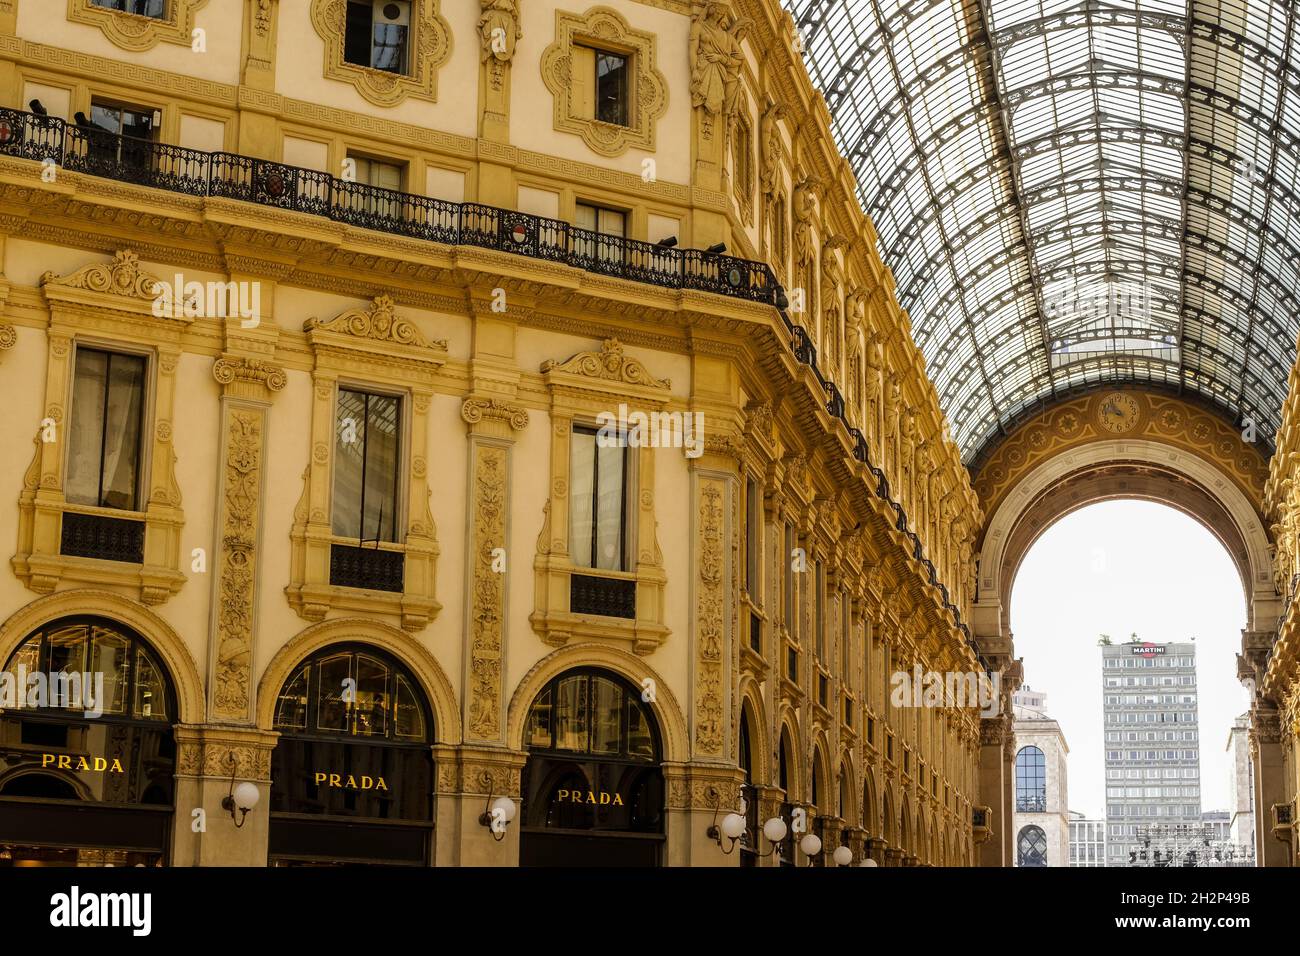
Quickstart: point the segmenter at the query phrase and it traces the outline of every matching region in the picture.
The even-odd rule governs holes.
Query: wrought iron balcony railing
[[[584,230],[562,221],[471,202],[456,203],[339,179],[326,173],[222,151],[208,152],[113,134],[97,126],[69,124],[60,118],[0,107],[0,154],[54,164],[81,173],[189,195],[221,197],[318,216],[353,226],[450,245],[465,245],[504,251],[655,286],[707,292],[774,306],[783,322],[794,357],[812,369],[827,396],[824,408],[848,430],[854,458],[867,465],[877,480],[876,494],[898,512],[898,527],[913,539],[912,555],[928,567],[929,581],[937,582],[937,570],[924,554],[900,504],[892,500],[884,473],[870,462],[867,443],[859,430],[849,423],[841,390],[817,366],[817,351],[805,329],[789,319],[787,299],[768,264],[699,249],[680,249]],[[945,603],[969,642],[971,636],[958,608]]]

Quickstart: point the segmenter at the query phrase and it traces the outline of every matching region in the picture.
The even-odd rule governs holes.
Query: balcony
[[[776,307],[795,359],[811,369],[826,396],[823,408],[847,430],[853,458],[867,466],[876,483],[876,495],[894,507],[898,528],[910,538],[910,553],[927,568],[928,580],[937,584],[937,572],[914,532],[907,530],[907,515],[892,498],[884,473],[869,461],[868,444],[860,431],[848,422],[841,390],[817,366],[817,351],[804,328],[789,319],[787,298],[768,265],[707,250],[674,248],[583,230],[566,222],[472,202],[456,203],[338,179],[326,173],[222,151],[209,152],[117,135],[94,125],[72,125],[60,118],[0,107],[0,156],[47,162],[80,173],[188,195],[221,197],[325,218],[351,226],[444,244],[486,248],[562,264],[593,273],[664,288],[699,291]],[[959,629],[970,640],[969,630],[944,589],[941,594]]]

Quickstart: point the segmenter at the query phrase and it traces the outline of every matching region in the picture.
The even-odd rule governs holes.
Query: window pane
[[[392,396],[369,395],[365,435],[365,493],[362,538],[368,540],[395,541],[396,484],[399,447],[400,399]]]
[[[595,475],[596,434],[575,430],[571,437],[570,509],[570,552],[574,564],[583,567],[592,567],[593,513],[593,495]]]
[[[144,357],[112,354],[108,362],[108,393],[104,436],[103,489],[102,506],[126,510],[136,510],[145,373]]]
[[[46,638],[49,649],[51,675],[62,673],[80,673],[86,671],[86,637],[87,629],[83,626],[74,626],[50,633]]]
[[[65,495],[68,502],[98,506],[100,502],[101,452],[104,434],[105,388],[108,371],[108,353],[80,348],[76,351],[71,422],[68,432],[68,444],[67,475],[65,481]]]
[[[163,720],[169,719],[163,672],[148,652],[142,647],[137,647],[135,696],[133,717]]]
[[[349,0],[347,5],[345,31],[344,60],[351,64],[368,67],[371,65],[372,21],[372,12],[373,6],[370,0]]]
[[[577,203],[575,209],[575,224],[580,228],[596,232],[598,224],[598,211],[596,207],[581,203]]]
[[[299,730],[306,730],[309,666],[303,666],[292,680],[283,690],[279,696],[274,724],[274,729]]]
[[[559,683],[556,694],[555,722],[556,726],[555,740],[557,749],[585,752],[588,746],[588,706],[587,699],[588,679],[584,676],[567,678]]]
[[[343,697],[346,679],[350,677],[350,655],[345,654],[331,657],[321,661],[318,666],[318,692],[319,700],[317,722],[317,729],[322,731],[349,732],[349,708]]]
[[[420,740],[426,739],[425,723],[423,710],[419,703],[419,696],[412,688],[405,677],[399,674],[396,678],[396,698],[394,714],[395,729],[394,736],[401,738]]]
[[[372,68],[394,73],[405,73],[408,28],[405,24],[378,22],[374,23],[373,44],[370,64]],[[382,6],[386,16],[391,16],[395,13],[399,18],[403,12],[397,2],[391,2]]]
[[[607,570],[624,570],[623,510],[624,500],[624,467],[626,448],[619,446],[597,448],[598,476],[596,530],[596,567]]]
[[[130,641],[121,635],[97,627],[94,632],[90,671],[93,682],[98,674],[102,674],[102,700],[96,697],[96,688],[83,689],[83,700],[85,704],[94,706],[109,714],[125,714],[127,705],[127,697],[130,675]]]
[[[599,209],[598,211],[596,231],[606,235],[625,237],[626,233],[626,214],[621,211],[606,209]]]
[[[627,58],[620,55],[597,50],[595,59],[596,63],[596,105],[597,117],[600,121],[620,125],[627,125]]]
[[[593,724],[591,751],[595,753],[616,754],[620,753],[622,689],[610,681],[600,678],[593,678]]]
[[[525,735],[526,746],[547,749],[551,747],[551,715],[552,709],[551,692],[548,688],[537,700],[530,711],[528,726]]]
[[[645,710],[633,696],[629,695],[627,699],[628,729],[628,756],[654,760],[654,743],[652,734]]]
[[[356,734],[368,736],[385,736],[387,731],[389,670],[385,665],[371,657],[358,654],[355,696]]]
[[[337,404],[332,517],[333,534],[358,540],[361,536],[361,504],[364,460],[365,408],[366,397],[363,393],[339,388]]]

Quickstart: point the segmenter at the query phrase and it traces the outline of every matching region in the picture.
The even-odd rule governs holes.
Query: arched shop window
[[[648,706],[642,701],[640,691],[613,673],[592,669],[569,671],[551,681],[536,698],[527,718],[524,743],[530,753],[523,775],[521,858],[522,865],[599,866],[652,866],[661,864],[665,806],[659,728]]]
[[[368,645],[335,645],[322,650],[296,667],[278,696],[273,726],[281,735],[272,757],[270,856],[273,865],[370,863],[424,865],[430,861],[434,779],[431,745],[435,736],[430,708],[417,680],[395,658]]]
[[[1041,828],[1032,825],[1024,827],[1020,830],[1017,843],[1018,849],[1018,858],[1017,865],[1023,867],[1044,867],[1048,866],[1047,855],[1047,843],[1045,833]]]
[[[740,842],[740,863],[742,867],[757,867],[757,842],[760,831],[758,800],[758,794],[753,777],[753,756],[748,711],[742,708],[738,742],[739,764],[744,776],[741,792],[745,805],[746,832]]]
[[[171,681],[158,656],[138,634],[114,621],[76,616],[48,624],[29,636],[6,661],[0,720],[0,865],[162,865],[170,842],[174,796],[175,747],[172,724],[177,714]]]

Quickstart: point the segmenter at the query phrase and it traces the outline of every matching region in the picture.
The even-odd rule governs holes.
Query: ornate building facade
[[[568,862],[704,865],[828,863],[836,847],[879,864],[973,865],[1005,804],[1001,795],[1011,740],[966,701],[900,707],[889,691],[896,672],[981,674],[994,666],[972,643],[976,547],[985,519],[830,131],[827,107],[804,73],[790,19],[768,0],[481,1],[211,0],[0,2],[0,377],[6,397],[0,538],[14,549],[0,586],[0,653],[6,672],[103,677],[103,689],[63,698],[61,707],[0,712],[0,844],[28,862],[281,865],[341,861],[473,866]],[[747,821],[739,841],[713,829],[731,811]],[[777,816],[794,834],[775,844],[760,833]],[[70,828],[72,807],[97,825]]]

